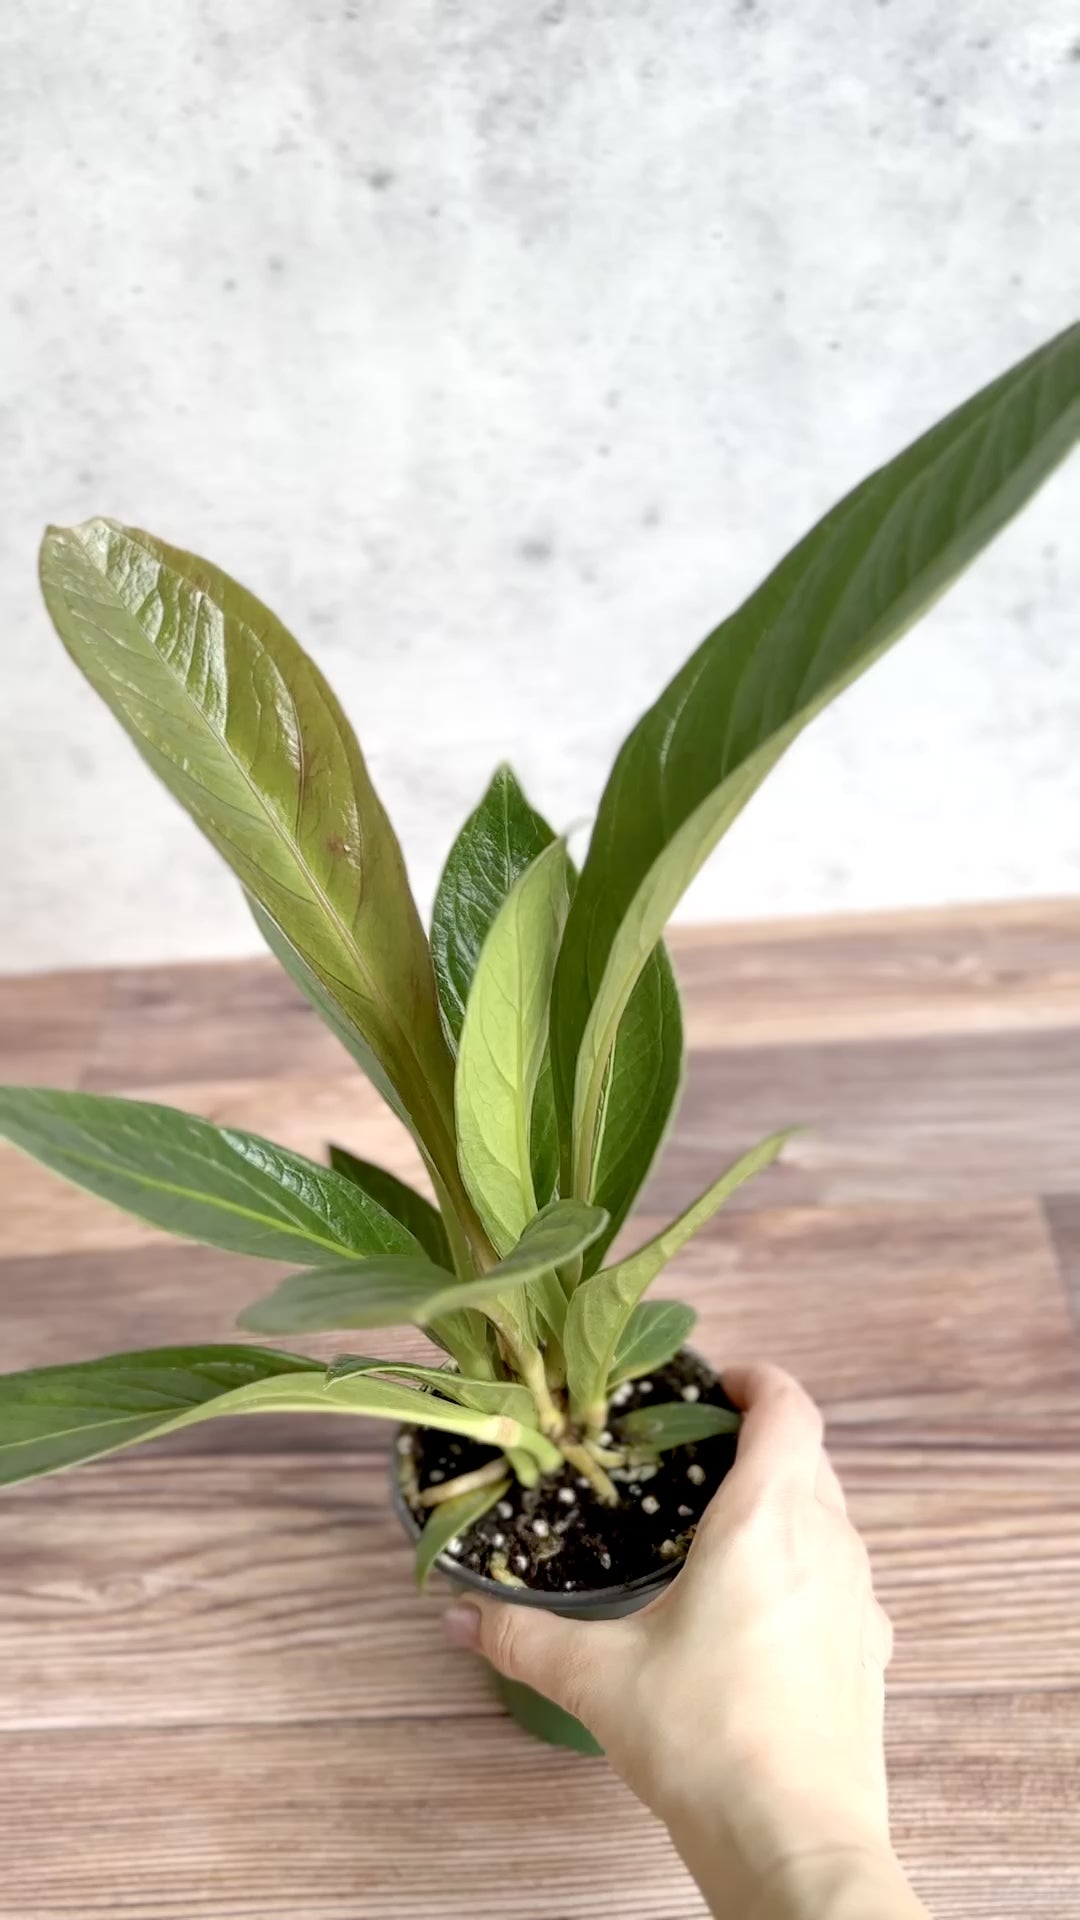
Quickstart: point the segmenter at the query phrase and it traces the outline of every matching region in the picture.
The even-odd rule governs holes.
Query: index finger
[[[814,1491],[822,1458],[823,1424],[822,1414],[800,1383],[783,1369],[762,1361],[724,1369],[721,1384],[735,1405],[743,1411],[735,1469],[741,1478],[752,1478],[760,1483],[787,1482]]]

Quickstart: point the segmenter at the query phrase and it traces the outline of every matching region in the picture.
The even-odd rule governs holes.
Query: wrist
[[[890,1844],[883,1807],[846,1800],[841,1812],[815,1798],[751,1791],[745,1775],[740,1787],[708,1795],[707,1802],[695,1793],[662,1813],[678,1852],[717,1913],[737,1912],[748,1920],[925,1920],[925,1911],[911,1890]]]
[[[890,1846],[851,1846],[822,1847],[779,1861],[766,1876],[748,1910],[746,1920],[926,1920],[926,1911],[915,1895]]]

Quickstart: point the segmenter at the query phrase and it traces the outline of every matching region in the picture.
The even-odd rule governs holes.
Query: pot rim
[[[459,1564],[444,1552],[437,1557],[434,1568],[459,1584],[506,1604],[537,1607],[569,1616],[635,1610],[627,1602],[641,1606],[660,1593],[676,1578],[684,1562],[652,1570],[632,1580],[597,1588],[541,1592],[525,1587],[508,1587]],[[401,1481],[401,1456],[395,1443],[390,1455],[390,1475],[393,1506],[409,1539],[415,1544],[422,1531],[405,1496]],[[679,1349],[716,1374],[710,1363],[688,1345]],[[413,1432],[410,1423],[402,1423],[395,1431],[395,1438]]]
[[[509,1587],[458,1563],[443,1551],[434,1562],[434,1569],[453,1579],[456,1584],[474,1590],[502,1603],[543,1608],[549,1611],[570,1614],[616,1607],[628,1599],[637,1599],[641,1604],[663,1591],[677,1575],[682,1563],[649,1572],[633,1580],[598,1588],[576,1588],[571,1591],[539,1591],[524,1587]],[[414,1544],[422,1531],[405,1496],[401,1481],[400,1456],[395,1446],[391,1456],[390,1474],[393,1505],[405,1532]],[[404,1423],[396,1432],[407,1433],[412,1429]]]

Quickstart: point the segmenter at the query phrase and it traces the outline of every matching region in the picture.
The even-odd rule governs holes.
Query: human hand
[[[717,1911],[756,1916],[846,1913],[849,1896],[860,1915],[921,1914],[890,1852],[883,1746],[884,1671],[891,1654],[891,1624],[874,1598],[867,1553],[846,1515],[842,1490],[823,1448],[822,1416],[797,1382],[774,1366],[754,1365],[725,1372],[724,1388],[744,1412],[736,1462],[704,1515],[685,1567],[655,1603],[620,1621],[582,1622],[484,1599],[457,1602],[446,1618],[451,1639],[481,1651],[504,1674],[535,1688],[586,1723],[632,1790],[668,1825],[677,1846]]]

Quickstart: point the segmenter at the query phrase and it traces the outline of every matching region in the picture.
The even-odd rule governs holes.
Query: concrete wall
[[[621,733],[695,642],[842,488],[999,368],[1075,316],[1080,202],[1080,19],[1073,0],[783,4],[776,0],[196,0],[7,0],[0,16],[0,577],[2,609],[0,965],[14,968],[247,950],[253,935],[231,882],[67,664],[37,603],[33,558],[41,524],[107,510],[212,555],[269,599],[315,652],[351,709],[426,900],[456,822],[504,754],[559,823],[588,813]],[[708,917],[1070,890],[1080,885],[1080,463],[1073,465],[918,633],[800,744],[699,882],[686,911]]]

